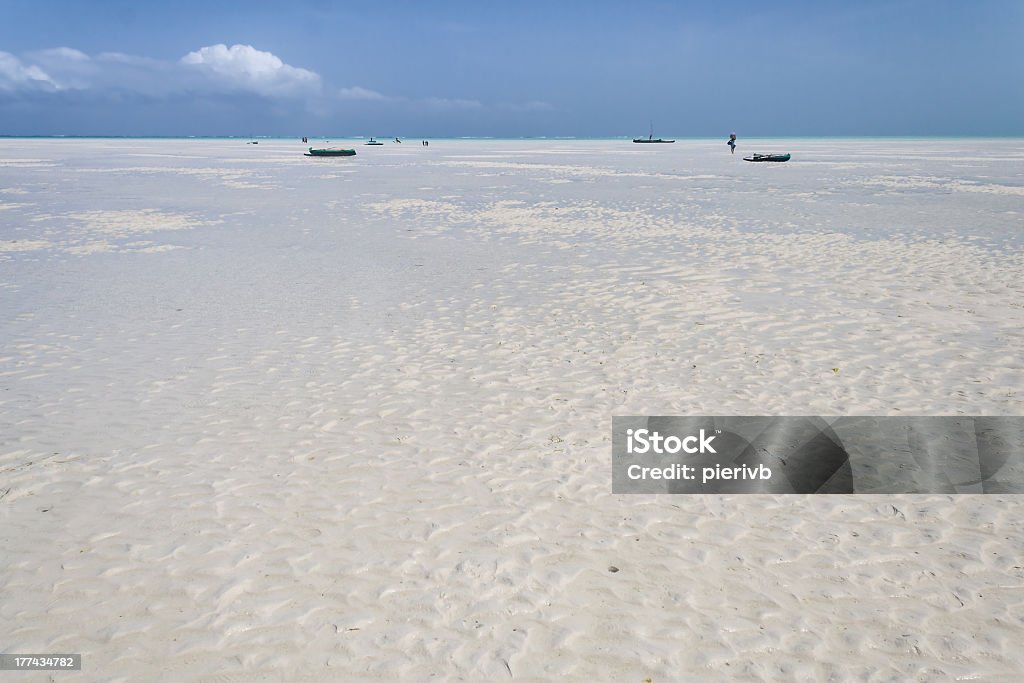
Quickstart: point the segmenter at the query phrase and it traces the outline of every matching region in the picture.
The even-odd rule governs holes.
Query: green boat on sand
[[[634,138],[632,143],[661,144],[675,143],[675,140],[656,138],[658,139],[653,138],[653,122],[651,122],[650,130],[648,138]]]
[[[785,154],[754,154],[748,157],[744,157],[744,161],[755,162],[785,162],[790,160],[791,156],[788,152]]]
[[[305,153],[305,156],[318,157],[354,156],[356,155],[356,151],[353,149],[345,149],[327,148],[315,149],[310,146],[308,153]]]

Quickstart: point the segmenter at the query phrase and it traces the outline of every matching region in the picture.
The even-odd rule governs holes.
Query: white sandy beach
[[[0,652],[84,654],[82,672],[0,674],[3,681],[547,681],[1021,681],[1024,673],[1024,498],[1012,496],[612,496],[610,442],[612,415],[1021,415],[1024,402],[1024,140],[742,140],[733,157],[722,139],[650,146],[620,141],[418,141],[357,148],[356,158],[306,159],[299,141],[0,139]],[[787,164],[745,164],[746,153],[792,152]]]

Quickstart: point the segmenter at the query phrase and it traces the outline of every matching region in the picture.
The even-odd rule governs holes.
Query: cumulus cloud
[[[29,53],[24,57],[35,67],[41,69],[51,76],[56,88],[62,90],[81,90],[90,88],[101,76],[99,67],[95,63],[88,55],[78,50],[67,47],[58,47]]]
[[[168,61],[115,52],[107,52],[91,55],[70,47],[57,47],[15,55],[0,51],[0,97],[17,97],[19,93],[38,95],[48,93],[57,96],[78,93],[80,97],[98,101],[107,98],[123,100],[132,96],[151,99],[253,96],[278,100],[302,100],[308,110],[327,116],[341,109],[376,108],[383,106],[422,112],[472,112],[486,108],[479,100],[441,97],[417,97],[384,93],[358,85],[325,88],[321,76],[313,71],[288,64],[275,54],[247,45],[214,44],[189,52],[177,60]],[[548,104],[532,102],[521,106],[522,110],[543,110]]]
[[[57,89],[58,85],[54,81],[42,68],[36,65],[23,63],[20,59],[9,53],[0,51],[0,90],[11,91],[25,89],[46,89],[50,90]]]
[[[273,53],[259,50],[247,45],[228,46],[220,44],[201,48],[186,55],[177,62],[169,62],[119,53],[102,53],[93,57],[73,48],[61,47],[31,52],[21,58],[0,51],[0,90],[13,91],[66,91],[71,90],[105,92],[109,91],[132,92],[155,97],[207,91],[211,93],[234,92],[249,93],[273,98],[316,96],[321,90],[321,77],[313,71],[288,65]]]
[[[216,44],[188,53],[179,62],[185,66],[201,70],[230,86],[268,96],[283,96],[319,93],[321,85],[320,76],[314,72],[286,64],[273,53],[259,50],[251,46],[237,44],[229,47],[224,44]]]

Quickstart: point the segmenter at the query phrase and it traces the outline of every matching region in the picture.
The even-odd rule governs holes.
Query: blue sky
[[[0,0],[0,135],[49,134],[205,135],[608,136],[646,134],[650,120],[659,134],[680,136],[757,135],[1024,135],[1024,3],[1019,0],[906,0],[842,2],[733,1],[709,2],[486,2],[385,2],[178,0],[172,2]]]

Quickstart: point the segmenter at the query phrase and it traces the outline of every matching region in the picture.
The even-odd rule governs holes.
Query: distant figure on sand
[[[737,137],[735,133],[731,133],[727,144],[730,146],[731,152],[734,155],[735,151]]]
[[[401,141],[397,136],[394,140],[395,143],[401,143]]]

